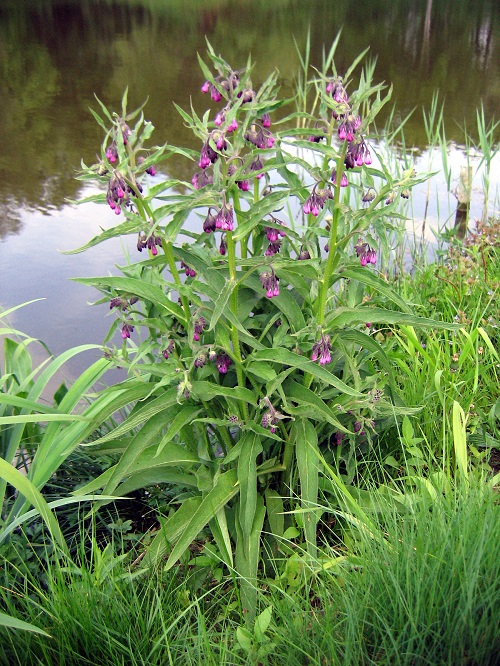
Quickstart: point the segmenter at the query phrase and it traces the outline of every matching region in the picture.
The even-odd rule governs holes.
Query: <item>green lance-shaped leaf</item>
[[[166,433],[158,445],[157,455],[159,456],[166,444],[170,442],[180,431],[184,426],[192,422],[197,417],[201,410],[201,408],[189,406],[184,404],[177,415],[173,419],[169,425]]]
[[[460,404],[456,401],[453,402],[453,413],[452,417],[453,429],[453,436],[456,464],[463,480],[468,481],[468,468],[467,453],[466,430],[466,418],[463,410]]]
[[[257,497],[257,502],[255,516],[249,537],[244,537],[242,527],[237,517],[236,521],[237,541],[235,557],[235,567],[240,580],[241,600],[243,611],[246,615],[247,623],[252,623],[255,617],[257,601],[257,575],[260,553],[260,542],[266,511],[263,498],[260,494]],[[240,502],[245,500],[240,498]]]
[[[166,566],[166,570],[170,569],[186,550],[209,521],[213,519],[217,514],[239,491],[239,487],[236,470],[230,470],[219,476],[213,488],[201,501],[199,505],[191,513],[182,530],[182,533],[169,556]]]
[[[192,393],[199,399],[203,401],[208,401],[214,398],[218,398],[222,396],[236,400],[241,400],[253,405],[256,405],[256,397],[253,392],[246,388],[240,387],[230,387],[220,386],[207,381],[194,381],[192,384]]]
[[[338,308],[331,312],[326,319],[326,324],[329,330],[369,322],[391,324],[395,325],[400,324],[415,326],[420,327],[453,330],[458,330],[460,325],[452,323],[438,321],[426,318],[393,311],[380,308],[365,307],[361,306],[356,308]]]
[[[237,472],[240,485],[239,520],[244,538],[248,539],[252,530],[257,504],[257,467],[256,458],[262,451],[262,446],[259,437],[252,432],[248,432],[243,435],[241,449],[238,461]]]
[[[264,217],[284,205],[288,198],[289,190],[281,190],[272,193],[260,200],[257,204],[253,205],[249,212],[239,211],[238,216],[241,221],[233,235],[235,242],[239,241],[246,237],[257,225],[261,223]]]
[[[40,634],[50,638],[50,635],[41,629],[32,624],[18,619],[12,616],[8,615],[4,613],[0,613],[0,626],[4,626],[10,628],[18,630],[23,630],[31,632]]]
[[[223,507],[210,522],[210,527],[220,553],[224,562],[230,569],[234,569],[232,546],[227,523],[227,519],[225,507]]]
[[[288,406],[287,410],[292,414],[308,417],[321,422],[325,421],[333,425],[342,432],[350,432],[338,420],[335,416],[333,410],[318,396],[313,391],[298,383],[292,380],[288,380],[284,386],[284,392],[287,398],[297,404],[297,408],[293,408]]]
[[[146,401],[135,408],[125,420],[113,430],[97,440],[88,443],[87,446],[101,445],[106,442],[115,440],[146,422],[158,413],[163,412],[175,404],[177,404],[177,388],[171,388],[153,399]],[[146,384],[142,383],[142,388],[151,393],[151,384]],[[140,400],[148,395],[143,393],[134,399]],[[168,422],[165,418],[163,425],[165,426]]]
[[[342,270],[339,276],[343,278],[356,280],[374,289],[377,293],[386,297],[400,307],[405,313],[411,313],[409,306],[403,298],[398,294],[385,282],[371,271],[361,267]]]
[[[35,507],[38,512],[47,526],[52,536],[59,545],[63,552],[69,555],[66,543],[57,521],[42,495],[29,479],[4,460],[0,458],[0,477],[4,479],[15,488],[21,494],[22,494],[28,503]],[[3,529],[0,533],[0,544],[7,534]]]
[[[316,430],[309,420],[303,418],[294,422],[291,433],[295,443],[295,453],[299,472],[300,486],[300,492],[302,508],[306,510],[303,520],[308,554],[313,558],[316,558],[317,552],[316,544],[317,506],[319,478],[318,439]]]
[[[221,316],[226,309],[229,299],[237,284],[235,280],[229,279],[226,283],[220,294],[215,302],[213,311],[208,330],[213,330]]]
[[[274,537],[279,538],[283,536],[284,532],[284,507],[281,495],[276,491],[268,488],[265,492],[265,499],[268,519],[271,532]]]
[[[254,352],[250,355],[249,359],[257,361],[266,361],[279,363],[300,369],[310,374],[329,385],[333,386],[343,393],[359,398],[362,394],[343,382],[325,368],[304,357],[284,348],[271,348],[264,350],[259,350]]]
[[[181,307],[175,303],[171,301],[160,287],[147,283],[140,279],[117,276],[115,277],[79,278],[73,278],[74,280],[87,285],[95,287],[98,289],[102,287],[119,291],[134,295],[147,300],[153,303],[160,308],[164,308],[168,312],[177,318],[177,320],[187,329],[184,313]]]

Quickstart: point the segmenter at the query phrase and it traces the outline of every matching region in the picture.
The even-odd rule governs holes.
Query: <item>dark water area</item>
[[[421,109],[429,109],[436,90],[443,101],[447,138],[462,143],[465,127],[474,135],[477,109],[482,103],[486,119],[493,119],[500,107],[500,3],[494,0],[463,1],[459,0],[344,1],[316,0],[128,0],[0,0],[0,306],[9,307],[33,298],[47,299],[17,312],[13,322],[20,329],[45,340],[56,353],[82,342],[102,342],[110,321],[103,306],[92,308],[86,304],[95,296],[88,288],[69,281],[69,277],[108,274],[134,244],[113,241],[82,255],[68,256],[59,253],[82,245],[104,227],[114,223],[106,209],[90,204],[78,208],[66,202],[87,193],[74,177],[82,158],[87,164],[94,161],[103,137],[88,108],[97,108],[95,94],[108,106],[118,110],[123,91],[128,85],[130,107],[149,99],[144,115],[155,125],[154,143],[168,142],[195,148],[200,147],[173,106],[173,102],[203,112],[207,99],[198,93],[203,79],[196,57],[206,51],[205,37],[236,68],[244,66],[250,53],[256,64],[253,77],[256,84],[278,68],[283,95],[291,94],[299,64],[296,47],[302,52],[311,31],[311,63],[320,67],[322,54],[342,29],[335,60],[339,73],[346,69],[360,52],[369,47],[368,59],[376,59],[375,80],[393,84],[397,119],[417,109],[405,126],[406,145],[425,152],[427,141]],[[169,161],[170,176],[186,180],[191,179],[192,167],[186,160]]]

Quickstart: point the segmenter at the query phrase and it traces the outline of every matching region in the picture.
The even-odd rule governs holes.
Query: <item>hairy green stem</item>
[[[236,249],[232,231],[226,232],[227,251],[229,272],[230,280],[234,283],[234,287],[231,293],[230,300],[230,307],[234,315],[237,316],[238,304],[238,291],[236,265]],[[244,388],[246,384],[242,365],[242,361],[238,331],[234,323],[231,327],[231,339],[233,346],[233,352],[235,359],[236,372],[239,386]],[[248,419],[248,405],[243,401],[243,416]]]
[[[317,317],[318,322],[321,326],[324,321],[325,315],[327,296],[333,272],[339,260],[337,249],[337,235],[338,223],[340,215],[340,197],[341,183],[344,167],[344,161],[347,148],[347,142],[345,142],[337,160],[336,177],[336,182],[334,194],[334,207],[333,218],[331,223],[329,241],[329,251],[323,276],[323,280],[319,283],[319,287]]]

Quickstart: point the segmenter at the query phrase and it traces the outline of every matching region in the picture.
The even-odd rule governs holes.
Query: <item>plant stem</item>
[[[162,239],[162,248],[168,263],[170,271],[175,283],[178,287],[182,287],[182,283],[176,266],[171,243]],[[150,207],[144,200],[140,192],[137,192],[136,203],[142,218],[147,222],[152,221],[153,225],[155,222],[154,213]],[[180,298],[186,316],[184,328],[187,330],[190,318],[190,311],[188,299],[180,293]]]
[[[234,287],[231,293],[230,300],[230,307],[234,315],[237,316],[238,302],[238,291],[236,267],[236,250],[235,243],[233,239],[233,233],[229,230],[226,234],[227,251],[230,280],[234,283]],[[245,379],[243,371],[241,354],[238,331],[235,325],[231,324],[231,339],[233,346],[233,352],[235,359],[236,372],[239,386],[245,388]],[[245,419],[248,419],[248,405],[243,401],[243,412]]]
[[[337,251],[337,235],[338,223],[340,215],[340,195],[341,183],[344,167],[344,160],[347,149],[347,141],[345,141],[337,161],[336,176],[336,182],[334,196],[334,208],[333,217],[330,230],[329,245],[329,250],[324,273],[323,278],[319,285],[317,319],[319,324],[322,325],[324,321],[326,306],[327,295],[333,271],[338,262],[339,258]]]

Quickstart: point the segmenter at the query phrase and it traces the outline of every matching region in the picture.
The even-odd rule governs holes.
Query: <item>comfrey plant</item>
[[[396,214],[397,199],[418,181],[412,170],[394,177],[383,165],[372,168],[372,150],[367,141],[369,126],[383,103],[380,86],[371,86],[362,74],[359,89],[349,94],[350,76],[320,74],[311,82],[320,101],[318,117],[303,111],[277,118],[285,101],[278,99],[274,73],[256,90],[251,81],[251,66],[236,71],[209,48],[210,68],[200,59],[204,77],[200,94],[210,95],[214,106],[202,116],[177,109],[200,141],[200,152],[167,145],[149,151],[144,147],[153,129],[139,111],[127,116],[125,95],[120,117],[101,105],[103,117],[94,114],[106,133],[98,165],[84,169],[83,179],[96,179],[108,189],[100,196],[123,221],[91,241],[86,247],[121,234],[138,233],[137,249],[149,256],[122,269],[124,276],[82,279],[102,292],[114,312],[124,345],[106,354],[131,370],[131,378],[109,390],[137,400],[128,417],[115,431],[90,445],[122,454],[117,464],[83,490],[118,495],[153,484],[169,484],[177,489],[174,512],[165,521],[142,561],[151,563],[166,554],[171,568],[205,528],[209,530],[220,558],[241,577],[242,604],[252,618],[256,604],[255,587],[264,534],[278,548],[287,527],[298,526],[307,557],[315,558],[319,495],[323,469],[343,470],[397,414],[404,412],[385,352],[371,334],[373,323],[441,326],[414,316],[377,272],[376,238],[385,235],[386,221]],[[148,180],[158,162],[171,156],[193,161],[192,182]],[[370,307],[369,294],[375,290],[386,297],[393,310]],[[344,192],[362,189],[365,203],[353,208]],[[137,345],[135,339],[142,329],[147,333]],[[292,127],[298,117],[306,129]]]

